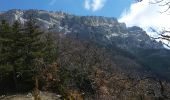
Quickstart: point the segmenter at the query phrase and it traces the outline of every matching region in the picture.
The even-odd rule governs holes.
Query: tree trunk
[[[34,96],[34,100],[41,100],[40,96],[40,92],[38,88],[39,87],[38,85],[39,83],[38,82],[38,78],[39,77],[35,76],[35,83],[34,94],[33,92]]]
[[[13,79],[15,87],[15,92],[18,92],[18,83],[16,75],[16,67],[17,66],[13,65]]]

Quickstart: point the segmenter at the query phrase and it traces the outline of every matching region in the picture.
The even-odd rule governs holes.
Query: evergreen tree
[[[1,37],[0,35],[1,39],[1,60],[0,58],[1,63],[3,66],[7,65],[12,67],[13,79],[15,87],[15,90],[18,90],[17,73],[18,72],[20,72],[17,69],[22,66],[19,66],[18,63],[21,58],[22,58],[22,54],[21,49],[24,43],[23,44],[24,40],[23,42],[22,39],[21,27],[20,23],[18,21],[14,22],[13,26],[10,27],[8,23],[4,20],[3,20],[1,24]]]
[[[8,61],[7,60],[9,56],[8,53],[9,49],[10,51],[10,46],[12,41],[10,37],[12,36],[10,36],[11,30],[11,29],[7,21],[6,23],[6,20],[2,20],[0,26],[0,47],[1,45],[0,54],[1,52],[0,56],[0,60],[1,64],[3,63],[7,63]]]
[[[39,30],[35,20],[32,15],[26,23],[24,31],[24,37],[25,37],[24,39],[25,43],[22,51],[24,51],[24,61],[26,68],[26,69],[30,72],[26,74],[30,74],[28,78],[31,80],[33,78],[34,78],[35,84],[35,91],[39,90],[38,89],[38,77],[41,72],[43,68],[42,64],[43,64],[44,61],[43,58],[45,54],[44,51],[45,44],[42,39],[41,37],[43,33]]]
[[[45,67],[51,64],[56,58],[56,50],[54,41],[52,37],[52,35],[48,34],[46,35],[45,40],[41,37],[44,36],[43,32],[41,32],[36,24],[36,22],[32,15],[27,22],[24,31],[25,39],[24,50],[21,50],[25,52],[24,54],[25,56],[25,64],[28,70],[30,70],[32,74],[32,76],[35,80],[35,84],[34,93],[35,100],[37,98],[39,98],[37,94],[39,93],[38,87],[39,83],[39,77],[42,73]],[[45,66],[44,65],[45,63]]]
[[[11,66],[9,65],[8,56],[9,58],[8,54],[9,56],[8,52],[10,48],[9,49],[10,43],[11,40],[8,38],[7,38],[9,35],[10,31],[10,27],[8,23],[4,20],[3,19],[0,23],[0,76],[1,74],[0,78],[1,76],[0,86],[1,84],[3,88],[4,86],[3,84],[5,84],[7,79],[7,77],[8,79],[12,70]],[[0,88],[0,91],[3,92],[4,91],[6,91],[2,89],[2,91],[1,90]],[[10,84],[7,85],[10,87]]]
[[[25,55],[25,63],[29,69],[34,70],[35,68],[35,62],[33,62],[37,59],[39,59],[43,58],[44,52],[43,53],[44,45],[44,44],[41,39],[41,35],[44,34],[39,30],[37,25],[36,24],[35,19],[31,16],[27,22],[25,28],[24,32],[25,38],[24,40],[25,42],[23,50]]]
[[[45,51],[44,61],[45,61],[47,65],[52,63],[53,62],[57,59],[57,53],[58,53],[54,38],[55,37],[51,34],[53,33],[47,33],[47,35],[45,37],[45,47],[44,51]]]
[[[17,76],[16,78],[17,74],[22,73],[22,70],[20,69],[24,69],[21,67],[23,67],[22,63],[23,59],[23,52],[22,50],[25,43],[24,38],[23,40],[24,36],[22,31],[21,24],[17,21],[15,21],[12,27],[11,38],[12,42],[10,47],[11,49],[11,51],[9,52],[11,56],[9,59],[10,59],[10,62],[13,68],[13,72],[14,76],[13,77],[17,91],[18,89],[18,85]]]
[[[15,90],[19,89],[18,73],[22,73],[22,87],[20,88],[24,88],[25,84],[24,83],[27,82],[26,84],[30,84],[28,88],[31,89],[33,85],[32,82],[34,81],[31,79],[35,78],[35,85],[37,89],[38,87],[38,77],[43,69],[43,68],[42,64],[49,65],[55,61],[57,56],[57,49],[55,45],[53,36],[49,32],[46,36],[45,39],[42,38],[43,34],[37,27],[35,19],[31,16],[27,22],[26,23],[24,27],[21,27],[21,24],[17,21],[16,20],[12,26],[11,26],[4,20],[1,22],[0,27],[0,70],[2,66],[10,66],[11,68],[10,73],[12,73],[13,77],[13,81],[15,86]],[[32,83],[27,83],[30,82]]]

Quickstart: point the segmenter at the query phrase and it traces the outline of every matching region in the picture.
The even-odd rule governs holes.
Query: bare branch
[[[165,0],[158,0],[160,1],[152,2],[148,2],[151,4],[157,4],[163,2]]]
[[[170,4],[170,2],[167,2],[163,4],[158,5],[161,6],[165,6]]]
[[[167,9],[159,13],[164,13],[168,11],[170,8],[170,4],[169,4]]]
[[[163,6],[161,7],[166,6],[168,7],[164,10],[159,13],[163,13],[167,12],[170,8],[170,2],[165,2],[165,0],[155,0],[155,2],[148,2],[151,4],[159,4],[159,6]]]

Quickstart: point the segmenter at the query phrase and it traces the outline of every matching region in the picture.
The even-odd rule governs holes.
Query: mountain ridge
[[[147,61],[146,68],[156,69],[151,66],[158,60],[153,58],[152,54],[156,52],[151,52],[149,51],[156,51],[157,54],[165,49],[162,43],[152,39],[147,34],[142,28],[136,26],[132,27],[127,27],[125,23],[119,23],[117,19],[116,18],[97,16],[78,16],[62,12],[53,12],[42,10],[33,10],[35,9],[27,10],[21,10],[13,9],[15,10],[10,10],[6,12],[1,13],[0,18],[0,20],[4,19],[8,21],[11,25],[17,19],[23,24],[27,21],[30,16],[34,17],[36,20],[37,25],[39,26],[42,31],[50,32],[55,33],[60,33],[60,35],[77,39],[82,40],[88,41],[95,44],[99,45],[103,48],[107,48],[109,52],[113,52],[112,49],[113,51],[116,47],[117,48],[119,52],[120,50],[126,53],[122,53],[124,54],[130,53],[127,55],[132,55],[138,58],[139,58],[139,62],[146,63]],[[167,64],[163,71],[155,70],[157,74],[158,73],[164,74],[164,71],[169,71],[165,69],[170,69],[169,68]],[[162,61],[161,64],[154,65],[157,66],[160,70],[161,66],[158,65],[164,64],[164,61]],[[162,59],[166,59],[168,57],[161,58],[159,54],[158,58]],[[168,55],[168,51],[163,53],[165,54],[163,55]],[[150,54],[145,55],[145,51],[146,52],[150,52],[150,53]],[[141,54],[144,54],[142,59],[141,61]],[[152,61],[150,61],[151,60],[149,59],[155,59]],[[148,60],[150,63],[148,66]]]
[[[134,47],[136,48],[140,48],[151,49],[151,48],[156,49],[162,49],[164,48],[162,43],[154,40],[150,38],[144,30],[136,26],[132,27],[126,27],[126,23],[119,23],[117,19],[115,18],[110,17],[94,16],[78,16],[62,12],[56,12],[41,10],[32,10],[34,9],[28,10],[22,10],[15,9],[4,12],[3,11],[0,15],[0,20],[4,19],[8,21],[12,24],[15,20],[19,20],[23,25],[32,14],[37,21],[37,23],[40,28],[45,31],[49,31],[62,33],[67,35],[81,38],[92,39],[100,40],[102,42],[110,43],[112,44],[113,42],[117,44],[117,46],[123,49],[130,49]]]

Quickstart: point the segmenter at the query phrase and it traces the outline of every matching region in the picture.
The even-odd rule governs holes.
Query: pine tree
[[[18,84],[17,74],[22,72],[23,84],[25,81],[33,83],[32,82],[32,78],[34,78],[36,83],[35,85],[37,89],[38,87],[38,76],[40,75],[43,68],[42,69],[42,64],[50,65],[56,59],[57,55],[57,50],[55,46],[54,40],[52,35],[49,32],[46,36],[45,39],[42,38],[43,32],[41,32],[36,24],[36,22],[32,15],[26,23],[24,27],[21,27],[21,24],[17,21],[11,26],[4,20],[1,22],[0,27],[0,68],[1,66],[1,65],[10,66],[11,66],[11,71],[13,74],[13,80],[17,91],[19,87]],[[32,86],[32,84],[29,84],[28,82],[28,84]]]
[[[18,68],[22,66],[18,65],[19,61],[22,57],[23,53],[22,55],[21,48],[23,47],[24,41],[22,39],[21,26],[19,22],[17,21],[14,22],[13,26],[9,26],[9,25],[4,19],[1,24],[1,37],[0,35],[1,39],[1,57],[0,62],[1,60],[1,64],[6,65],[6,64],[12,67],[13,79],[15,87],[15,90],[18,91],[17,73],[18,72],[19,72]]]
[[[0,26],[0,47],[1,45],[0,54],[1,52],[0,56],[0,60],[1,64],[3,63],[7,63],[8,61],[7,60],[9,56],[8,53],[9,49],[10,51],[10,47],[12,40],[10,38],[11,29],[8,23],[8,22],[5,21],[7,20],[2,20]]]
[[[25,44],[23,45],[25,45],[23,49],[25,56],[25,63],[29,69],[34,70],[34,71],[38,69],[35,68],[35,62],[33,62],[37,59],[42,59],[44,54],[43,50],[44,48],[44,44],[41,39],[41,35],[44,33],[39,30],[37,24],[36,26],[36,22],[35,19],[31,16],[27,22],[24,30],[25,40],[24,38]]]
[[[52,33],[47,33],[45,37],[46,41],[45,39],[45,46],[44,53],[45,51],[44,60],[45,61],[47,65],[53,63],[57,58],[57,53],[58,53],[56,45],[54,39],[54,35],[53,37]]]
[[[17,77],[16,78],[17,74],[18,73],[22,73],[21,69],[24,69],[21,67],[23,67],[22,63],[23,57],[23,53],[22,49],[25,43],[26,42],[22,39],[25,38],[22,36],[24,36],[22,32],[21,24],[17,21],[15,21],[12,27],[11,38],[12,42],[10,47],[11,49],[9,53],[10,53],[11,57],[9,58],[10,60],[10,62],[13,68],[13,75],[14,73],[13,77],[15,84],[17,92],[19,87],[18,88],[18,84]]]
[[[40,75],[43,68],[42,69],[42,65],[44,61],[43,59],[44,55],[44,50],[45,44],[41,38],[41,37],[43,33],[39,30],[35,20],[32,15],[26,23],[26,25],[24,31],[24,37],[25,37],[24,39],[25,43],[22,51],[24,51],[24,54],[25,58],[24,56],[25,63],[24,61],[27,70],[29,70],[29,74],[32,74],[30,78],[30,79],[34,78],[35,83],[35,87],[34,92],[37,92],[38,88],[38,83],[39,85],[38,80],[39,80],[38,77]]]
[[[8,38],[6,37],[9,35],[10,31],[10,27],[8,23],[4,20],[3,19],[0,23],[0,67],[1,81],[3,81],[7,78],[9,77],[9,72],[10,74],[12,70],[11,66],[9,66],[7,58],[8,58],[7,54],[8,56],[9,46],[11,40]]]

